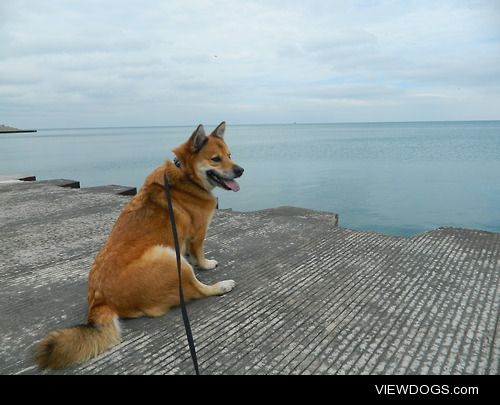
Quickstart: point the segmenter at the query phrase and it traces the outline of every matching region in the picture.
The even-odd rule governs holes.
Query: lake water
[[[340,226],[408,236],[443,226],[465,227],[500,232],[500,121],[469,122],[261,125],[238,126],[227,125],[226,139],[235,161],[246,169],[240,181],[241,191],[237,193],[217,190],[221,207],[244,211],[287,205],[340,213]],[[111,184],[127,185],[140,187],[146,175],[165,160],[173,157],[171,149],[187,139],[194,127],[109,128],[41,130],[33,134],[0,134],[0,174],[35,174],[38,179],[67,178],[81,181],[82,187]]]

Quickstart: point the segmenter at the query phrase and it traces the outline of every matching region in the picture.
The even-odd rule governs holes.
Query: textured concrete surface
[[[219,211],[214,218],[207,242],[208,257],[217,259],[220,265],[216,270],[196,272],[199,278],[207,283],[230,278],[237,281],[237,288],[227,296],[208,298],[188,305],[202,373],[211,374],[498,374],[500,349],[498,332],[500,256],[500,234],[461,229],[442,228],[410,238],[395,237],[337,227],[335,215],[294,208],[281,208],[249,213]],[[0,374],[39,373],[33,363],[33,345],[49,331],[82,323],[86,316],[86,279],[90,265],[128,197],[34,183],[0,184],[0,332]],[[57,373],[182,374],[192,372],[180,311],[176,308],[164,317],[122,320],[124,342],[89,363]]]

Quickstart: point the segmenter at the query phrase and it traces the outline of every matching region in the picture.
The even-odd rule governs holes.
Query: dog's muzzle
[[[207,176],[211,183],[222,188],[226,190],[231,190],[237,193],[240,189],[240,186],[234,179],[242,176],[244,169],[236,165],[233,169],[233,177],[231,178],[224,177],[222,176],[214,170],[210,170],[207,172]]]

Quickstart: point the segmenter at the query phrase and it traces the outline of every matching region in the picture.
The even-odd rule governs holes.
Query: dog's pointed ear
[[[211,134],[211,136],[215,136],[221,139],[224,139],[224,136],[226,125],[225,121],[222,121],[217,127]]]
[[[202,149],[202,148],[208,140],[208,138],[205,132],[204,126],[200,124],[191,136],[189,141],[191,148],[193,152],[197,152]]]

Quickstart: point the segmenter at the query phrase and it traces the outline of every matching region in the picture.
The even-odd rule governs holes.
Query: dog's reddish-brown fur
[[[225,124],[221,123],[208,138],[200,125],[188,141],[173,150],[181,164],[180,168],[169,161],[156,169],[147,177],[140,191],[123,210],[115,224],[109,237],[97,256],[89,274],[88,297],[89,311],[87,324],[50,333],[37,347],[37,362],[41,368],[57,368],[88,360],[121,341],[117,317],[161,316],[179,303],[176,263],[172,234],[163,188],[165,172],[168,177],[173,201],[176,225],[183,256],[187,251],[196,265],[207,269],[214,268],[217,262],[205,259],[203,246],[208,226],[216,206],[216,200],[211,191],[214,185],[206,175],[206,170],[213,170],[227,178],[240,176],[243,170],[231,161],[228,149],[223,139]],[[232,279],[209,286],[197,280],[190,264],[183,258],[181,264],[183,287],[186,300],[224,294],[234,287]],[[234,175],[235,168],[240,169],[239,174]],[[217,162],[213,160],[214,156],[220,157]]]

